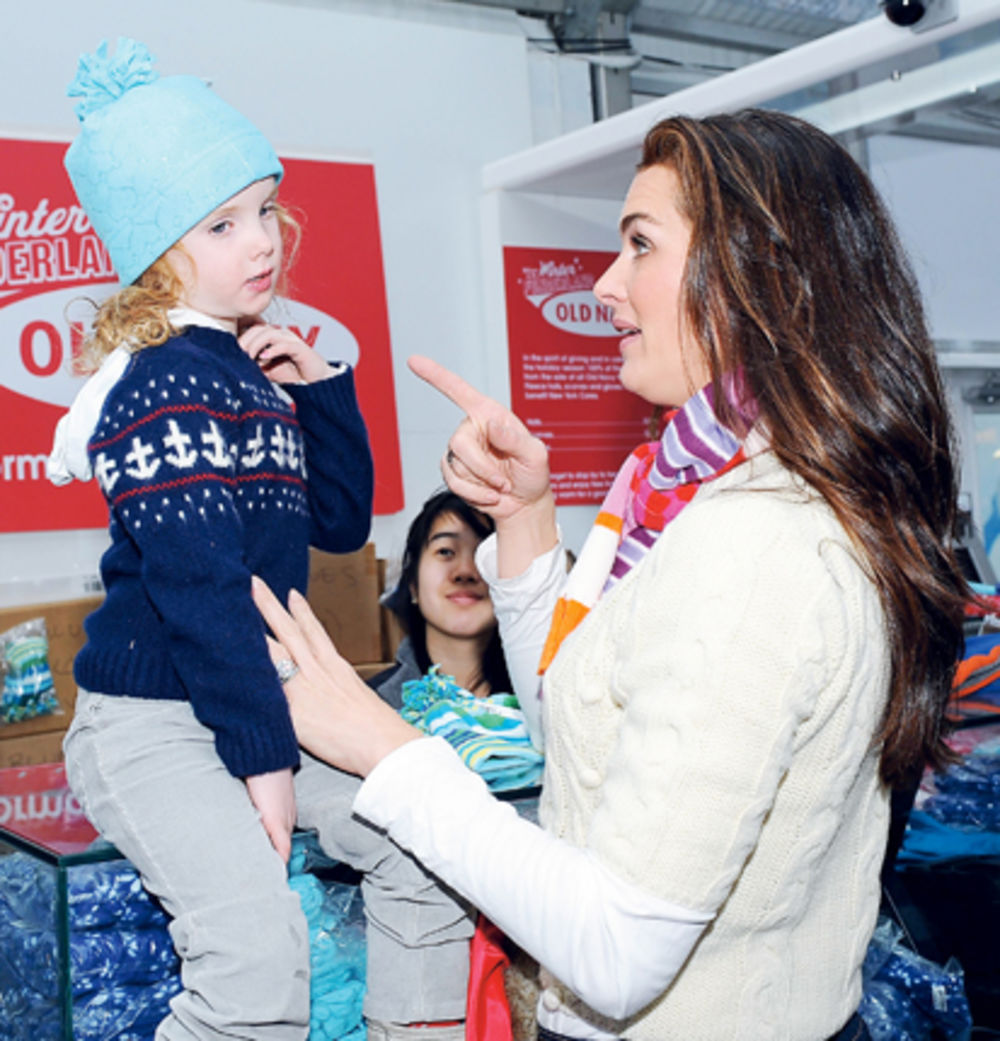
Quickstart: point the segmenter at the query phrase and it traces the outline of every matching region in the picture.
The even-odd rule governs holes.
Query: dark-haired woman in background
[[[441,742],[421,738],[357,681],[295,594],[289,614],[259,585],[257,603],[302,671],[285,687],[299,739],[315,754],[366,777],[353,806],[459,891],[545,967],[540,1038],[712,1041],[852,1041],[869,1036],[857,1013],[863,959],[876,920],[892,785],[946,756],[940,727],[960,644],[966,585],[951,550],[957,500],[950,420],[915,280],[870,180],[842,147],[815,127],[782,113],[749,110],[702,119],[668,118],[650,130],[620,219],[621,253],[594,288],[622,335],[620,382],[652,404],[675,410],[658,441],[639,447],[621,469],[571,575],[565,577],[545,447],[513,414],[428,359],[411,359],[411,368],[466,411],[442,464],[448,485],[497,523],[476,559],[491,588],[512,674],[525,702],[519,655],[542,648],[545,771],[539,829],[496,801]],[[554,618],[550,633],[520,622],[533,611]]]
[[[406,634],[396,652],[396,665],[368,681],[384,699],[399,710],[402,706],[402,683],[423,677],[435,663],[470,693],[481,695],[512,690],[489,592],[475,564],[474,555],[481,541],[494,531],[493,521],[446,489],[431,496],[409,526],[398,584],[382,601],[396,616]]]
[[[353,815],[351,807],[359,785],[358,779],[303,755],[303,766],[295,780],[299,826],[315,829],[326,853],[360,871],[367,923],[367,969],[365,1013],[369,1041],[460,1041],[464,1039],[470,939],[475,925],[475,912],[383,833]],[[488,588],[477,570],[473,557],[480,542],[494,530],[493,522],[447,489],[430,496],[409,527],[400,578],[386,601],[407,634],[398,648],[396,664],[368,682],[396,711],[404,708],[403,684],[422,680],[433,666],[445,677],[453,677],[459,688],[481,697],[512,690]]]

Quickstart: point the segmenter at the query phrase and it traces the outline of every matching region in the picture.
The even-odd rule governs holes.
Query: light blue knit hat
[[[257,128],[195,76],[158,77],[146,46],[121,36],[114,57],[109,57],[105,40],[93,55],[83,54],[67,95],[82,98],[75,108],[83,129],[68,149],[64,162],[80,203],[107,249],[122,284],[129,284],[204,217],[253,182],[273,175],[279,181],[284,171],[272,147]]]

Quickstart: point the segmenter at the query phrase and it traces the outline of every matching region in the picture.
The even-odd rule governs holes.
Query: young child
[[[300,758],[283,691],[249,590],[255,573],[283,592],[306,587],[309,542],[329,551],[353,551],[369,533],[373,479],[371,456],[348,365],[330,366],[299,337],[261,321],[283,270],[284,232],[292,223],[275,199],[283,167],[262,133],[195,77],[157,77],[146,48],[122,38],[112,58],[104,45],[82,59],[70,92],[83,128],[67,152],[66,165],[81,204],[108,250],[124,286],[99,308],[87,347],[105,362],[60,423],[50,469],[56,481],[95,474],[109,505],[111,544],[101,563],[107,598],[86,622],[87,640],[74,665],[81,693],[64,748],[69,781],[95,825],[136,867],[170,914],[184,987],[156,1032],[157,1041],[204,1039],[306,1039],[309,1020],[309,939],[298,899],[287,886],[285,866],[295,814],[292,773]]]

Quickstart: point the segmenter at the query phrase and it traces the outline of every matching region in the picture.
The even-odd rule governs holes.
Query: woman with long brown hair
[[[546,767],[539,828],[513,817],[462,771],[448,750],[409,731],[367,696],[294,594],[290,615],[260,586],[257,603],[302,671],[287,688],[299,738],[316,753],[366,777],[354,806],[470,900],[543,964],[540,1038],[814,1041],[868,1037],[860,1016],[861,966],[877,915],[891,784],[942,758],[941,715],[959,645],[965,584],[950,550],[956,495],[950,424],[915,282],[881,203],[862,170],[831,137],[790,116],[750,109],[733,115],[666,119],[651,129],[620,219],[621,252],[594,289],[621,333],[621,384],[671,413],[659,440],[639,447],[622,468],[567,579],[544,447],[512,414],[427,358],[410,366],[467,412],[442,463],[449,486],[497,523],[476,559],[491,588],[515,687],[524,703],[539,656]]]

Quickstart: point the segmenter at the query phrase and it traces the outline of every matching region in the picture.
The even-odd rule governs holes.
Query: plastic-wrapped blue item
[[[6,973],[0,967],[0,1036],[7,1041],[62,1041],[63,1036],[61,1010],[57,1002],[44,1000],[30,988],[19,985],[16,975]],[[2,951],[0,951],[0,964],[4,961]]]
[[[0,694],[0,724],[17,722],[58,711],[59,705],[54,689],[54,682],[48,659],[48,642],[44,617],[39,617],[22,623],[0,634],[0,667],[3,673],[3,688]]]
[[[145,890],[134,867],[125,859],[78,865],[69,874],[67,885],[67,907],[70,929],[80,930],[122,925],[137,927],[154,925],[166,927],[170,920],[159,904]],[[18,854],[0,858],[0,915],[41,928],[51,928],[55,896],[55,875],[45,864],[25,855]]]
[[[965,991],[963,970],[954,958],[943,967],[920,956],[904,944],[902,931],[895,921],[882,917],[870,943],[863,967],[864,991],[859,1010],[874,1041],[941,1041],[965,1038],[972,1025],[972,1018]]]
[[[82,865],[73,869],[69,879],[67,897],[69,922],[72,929],[81,930],[125,925],[131,927],[161,926],[165,929],[171,920],[159,903],[144,889],[136,869],[125,859]]]
[[[989,724],[956,730],[947,741],[961,757],[960,761],[937,773],[925,772],[910,815],[897,861],[900,866],[918,862],[951,861],[959,858],[1000,855],[1000,725]]]
[[[944,823],[1000,832],[1000,755],[969,755],[964,761],[949,768],[934,778],[937,792],[926,799],[921,808]]]
[[[351,883],[324,883],[308,872],[294,874],[295,867],[302,863],[293,851],[290,885],[300,898],[309,928],[311,953],[311,997],[310,1041],[336,1041],[348,1037],[364,1038],[362,1010],[365,987],[366,957],[363,904],[359,888]],[[301,852],[304,859],[309,855]]]
[[[114,985],[142,984],[160,981],[179,972],[179,962],[167,929],[150,927],[142,929],[107,929],[69,933],[69,949],[72,994],[76,996]],[[20,926],[10,929],[5,935],[6,955],[18,967],[23,979],[30,981],[34,990],[46,997],[58,998],[60,985],[57,943],[55,932]]]
[[[168,1012],[170,998],[181,990],[181,979],[177,975],[150,985],[125,985],[109,987],[75,1001],[73,1008],[74,1041],[121,1041],[128,1036],[140,1041],[152,1041],[156,1028]]]
[[[910,813],[903,844],[896,858],[897,868],[905,868],[911,864],[948,862],[971,857],[1000,857],[1000,832],[967,827],[962,828],[942,823],[929,813],[915,810]]]
[[[42,928],[54,928],[55,889],[53,872],[38,861],[26,855],[17,853],[0,858],[0,921],[13,921]]]
[[[70,934],[70,949],[72,992],[76,996],[97,990],[104,991],[110,986],[121,986],[154,984],[180,974],[180,963],[168,931],[164,928],[147,927],[140,929],[108,929]]]

